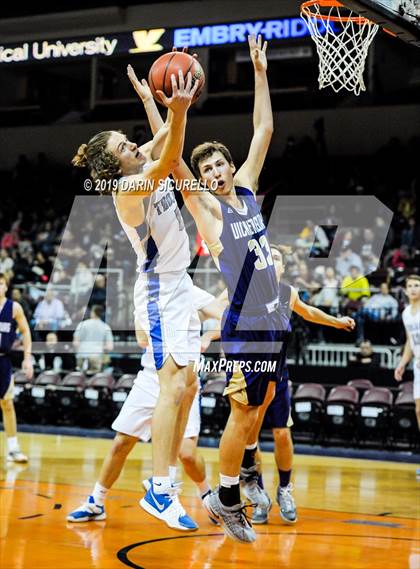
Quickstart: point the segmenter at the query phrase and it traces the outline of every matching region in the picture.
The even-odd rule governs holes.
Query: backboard
[[[340,0],[340,2],[362,16],[377,23],[387,31],[410,44],[420,47],[420,0]]]

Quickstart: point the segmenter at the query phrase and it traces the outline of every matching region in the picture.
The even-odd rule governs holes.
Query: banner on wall
[[[309,32],[303,20],[299,17],[288,17],[288,18],[217,24],[177,28],[170,28],[142,29],[129,32],[81,37],[28,41],[17,44],[0,45],[0,64],[10,64],[22,62],[58,60],[97,56],[106,57],[131,53],[136,54],[157,52],[170,50],[174,46],[181,48],[185,46],[193,48],[221,46],[246,43],[249,34],[262,35],[263,39],[270,41],[275,40],[287,40],[309,36]]]

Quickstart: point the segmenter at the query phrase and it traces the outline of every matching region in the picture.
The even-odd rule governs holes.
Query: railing
[[[309,343],[305,349],[306,361],[308,365],[319,366],[345,367],[348,365],[350,355],[357,354],[361,350],[353,345],[333,344],[321,344]],[[372,347],[374,352],[380,356],[380,365],[382,368],[393,369],[397,366],[401,347],[381,346],[376,345]]]

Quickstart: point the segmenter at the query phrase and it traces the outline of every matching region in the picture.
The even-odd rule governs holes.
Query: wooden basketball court
[[[106,502],[107,521],[72,524],[66,522],[66,514],[79,505],[90,491],[111,441],[48,435],[20,435],[23,450],[31,457],[28,466],[2,464],[1,501],[1,567],[5,569],[86,569],[90,568],[199,569],[251,568],[336,569],[368,568],[373,569],[420,569],[420,534],[419,529],[420,485],[415,476],[416,465],[351,459],[297,456],[294,473],[295,493],[299,519],[295,526],[281,524],[277,504],[272,508],[269,525],[257,527],[258,538],[255,544],[238,544],[224,537],[222,530],[210,524],[192,483],[184,477],[183,504],[200,526],[199,532],[185,534],[173,531],[143,511],[137,504],[142,493],[141,480],[151,474],[151,445],[139,444],[130,457],[120,479]],[[277,478],[272,455],[264,453],[265,486],[274,497]],[[212,485],[217,483],[217,449],[203,449]]]

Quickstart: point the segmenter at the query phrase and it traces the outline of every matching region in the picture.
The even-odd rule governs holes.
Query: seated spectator
[[[321,226],[315,226],[311,220],[308,220],[305,227],[304,227],[295,243],[297,247],[301,247],[310,251],[310,256],[316,256],[329,249],[329,240],[324,230]]]
[[[108,362],[109,358],[104,351],[109,351],[113,349],[113,337],[111,329],[101,318],[103,314],[103,307],[96,305],[91,308],[90,318],[80,323],[77,327],[74,333],[73,342],[76,352],[77,366],[79,370],[85,370],[89,373],[94,373],[102,371],[104,364]]]
[[[0,250],[0,273],[7,275],[11,273],[9,272],[13,270],[14,261],[9,255],[7,250],[3,248],[1,249]]]
[[[340,297],[339,296],[339,283],[334,270],[332,267],[328,267],[325,272],[325,276],[322,283],[322,290],[313,297],[312,302],[315,306],[320,307],[327,312],[333,314],[337,314],[339,306]]]
[[[361,275],[359,267],[355,265],[350,267],[350,274],[345,276],[341,284],[341,291],[342,295],[346,297],[350,301],[359,301],[364,297],[370,297],[371,295],[369,282],[368,282],[367,278]]]
[[[360,341],[364,339],[364,334],[365,322],[367,319],[378,322],[393,321],[398,318],[398,311],[399,307],[398,302],[390,293],[388,284],[385,282],[380,285],[380,293],[374,295],[366,301],[363,307],[356,313],[357,331],[357,340]]]
[[[89,303],[91,306],[98,305],[105,306],[106,300],[106,280],[104,275],[98,274],[95,280],[94,286],[92,292],[91,298]]]
[[[408,219],[408,223],[407,227],[402,230],[401,235],[401,246],[414,247],[419,243],[420,239],[419,231],[416,227],[415,217],[411,217]]]
[[[298,274],[294,281],[294,285],[299,291],[299,296],[306,302],[311,298],[312,293],[320,288],[320,284],[315,280],[311,276],[306,261],[300,261],[298,265]]]
[[[57,334],[54,332],[49,332],[46,337],[45,348],[38,360],[38,365],[42,371],[49,370],[53,370],[57,372],[73,370],[75,363],[71,345],[64,343],[59,343]]]
[[[369,340],[365,340],[360,344],[358,353],[350,355],[349,360],[349,364],[353,366],[360,366],[368,368],[374,367],[378,367],[380,363],[380,359],[379,354],[374,353],[372,344]]]
[[[349,275],[351,267],[356,267],[361,273],[363,270],[363,264],[360,256],[352,250],[350,246],[346,246],[346,247],[342,249],[336,262],[336,271],[339,277],[343,278]]]
[[[29,303],[25,297],[22,294],[21,290],[17,288],[13,288],[11,292],[11,298],[14,302],[18,302],[21,305],[26,317],[28,321],[29,322],[31,318],[32,311]]]
[[[73,302],[76,303],[78,298],[92,289],[94,282],[92,272],[88,268],[84,260],[80,260],[77,265],[76,271],[74,275],[71,280],[70,293]]]
[[[34,325],[37,330],[49,330],[56,331],[68,323],[69,318],[62,301],[56,298],[53,290],[48,289],[43,300],[36,307],[34,314]]]

